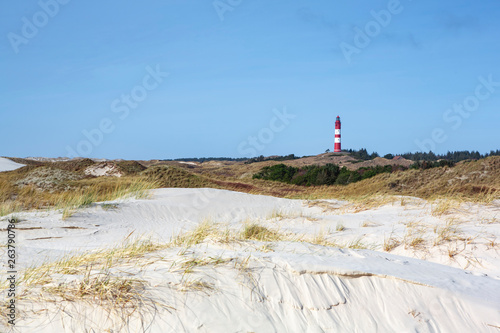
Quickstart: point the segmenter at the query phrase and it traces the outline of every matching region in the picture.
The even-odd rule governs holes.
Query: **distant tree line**
[[[398,156],[414,161],[438,161],[443,159],[455,162],[459,162],[465,160],[475,160],[485,158],[491,156],[500,156],[500,150],[492,151],[490,153],[482,154],[477,151],[450,151],[445,154],[436,154],[431,151],[427,152],[406,153],[397,155],[389,154],[382,156],[387,159],[391,159]],[[167,159],[163,161],[175,161],[198,162],[200,163],[210,161],[245,161],[247,164],[264,161],[283,161],[303,158],[290,153],[289,155],[266,157],[262,155],[257,157],[251,158],[212,157],[190,158]],[[380,155],[376,152],[369,153],[364,147],[358,150],[349,149],[343,151],[360,161],[371,160],[379,156]]]
[[[459,162],[465,160],[476,160],[484,158],[491,156],[500,156],[500,150],[493,151],[493,149],[490,153],[482,154],[477,151],[449,151],[445,154],[435,154],[431,151],[427,153],[420,152],[414,153],[409,153],[401,154],[402,157],[415,161],[437,161],[442,159],[451,161],[455,162]]]
[[[254,158],[248,159],[246,160],[245,164],[249,164],[257,162],[268,161],[281,161],[292,160],[302,158],[298,156],[296,156],[293,154],[288,154],[290,155],[279,156],[265,157],[262,155],[259,156]]]
[[[455,162],[459,162],[465,160],[475,160],[485,158],[491,156],[500,156],[500,150],[493,151],[493,149],[490,153],[482,154],[477,151],[449,151],[445,154],[436,154],[431,151],[430,152],[426,152],[406,153],[397,155],[389,154],[382,156],[387,159],[392,159],[396,156],[400,156],[406,159],[414,161],[433,161],[446,160]],[[350,149],[345,151],[349,153],[349,155],[359,160],[370,160],[380,156],[375,152],[369,154],[366,149],[363,148],[358,150],[354,150]]]
[[[170,159],[166,159],[162,161],[178,161],[193,162],[197,162],[201,163],[209,161],[245,161],[249,159],[247,158],[240,158],[220,157],[204,157],[200,158],[186,158]]]

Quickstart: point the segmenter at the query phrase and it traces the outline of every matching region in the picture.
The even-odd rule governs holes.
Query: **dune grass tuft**
[[[403,242],[405,246],[405,249],[411,248],[415,249],[420,248],[424,245],[425,241],[424,236],[427,230],[425,226],[421,222],[417,221],[413,221],[406,224],[406,232],[403,239]]]
[[[433,229],[437,237],[434,242],[435,245],[439,245],[446,242],[450,242],[454,240],[459,240],[461,232],[457,221],[453,219],[448,219],[444,225],[438,225]]]
[[[100,304],[112,304],[116,306],[122,307],[128,303],[139,303],[141,298],[141,292],[144,288],[145,282],[141,280],[114,276],[110,273],[109,269],[92,275],[90,267],[88,268],[83,278],[77,281],[68,283],[61,283],[56,286],[43,287],[41,292],[46,292],[58,296],[62,299],[68,301],[75,301],[86,300],[91,302],[96,301]]]
[[[19,281],[20,285],[29,286],[42,285],[51,281],[51,276],[55,274],[84,275],[90,266],[97,270],[105,270],[110,267],[115,262],[123,262],[166,247],[165,245],[156,244],[148,240],[136,240],[132,241],[125,241],[123,245],[115,248],[107,249],[69,256],[56,261],[43,264],[39,266],[26,269]]]
[[[278,232],[269,230],[268,228],[261,226],[255,223],[245,225],[241,234],[242,238],[246,240],[268,241],[278,241],[282,239],[281,235]]]
[[[187,278],[182,280],[177,289],[183,292],[203,292],[207,294],[210,292],[215,290],[215,288],[214,284],[204,281],[200,278]]]
[[[392,230],[388,238],[385,238],[384,236],[383,250],[387,252],[391,252],[394,249],[401,245],[401,241],[397,238],[394,235],[393,237],[394,230]]]
[[[345,226],[342,223],[338,223],[336,226],[336,231],[341,232],[346,230]]]

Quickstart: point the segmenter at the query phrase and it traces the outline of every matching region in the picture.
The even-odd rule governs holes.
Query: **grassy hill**
[[[85,169],[95,163],[91,160],[86,159],[52,162],[42,162],[34,163],[13,171],[0,173],[0,216],[14,211],[28,209],[39,209],[51,207],[62,208],[74,208],[97,201],[111,200],[127,194],[144,194],[147,189],[165,187],[214,188],[281,197],[306,199],[325,198],[335,198],[352,199],[376,195],[404,195],[430,199],[446,197],[473,201],[490,202],[495,199],[500,199],[500,157],[493,156],[475,161],[463,161],[452,167],[439,167],[425,170],[417,169],[380,174],[371,178],[347,185],[315,186],[300,186],[266,180],[252,179],[252,175],[264,166],[278,164],[282,162],[266,161],[251,164],[229,161],[215,161],[187,164],[173,161],[167,162],[145,163],[134,161],[112,161],[123,173],[123,177],[96,177],[85,174]],[[306,157],[311,164],[329,162],[333,158],[343,158],[347,156],[330,156],[323,154],[316,157]],[[297,160],[285,161],[286,164],[302,165],[303,161]]]

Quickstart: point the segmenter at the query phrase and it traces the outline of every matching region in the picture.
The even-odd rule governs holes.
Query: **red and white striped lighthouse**
[[[335,124],[335,135],[334,148],[334,152],[341,152],[341,123],[340,118],[341,117],[337,116]]]

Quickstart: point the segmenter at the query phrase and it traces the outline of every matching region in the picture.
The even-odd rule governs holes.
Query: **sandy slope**
[[[4,158],[0,157],[0,172],[7,171],[15,170],[24,166],[23,164],[20,164],[12,161],[6,158]]]
[[[79,211],[67,220],[62,221],[60,211],[18,213],[23,220],[18,226],[18,264],[25,267],[56,259],[68,253],[117,246],[127,235],[148,236],[159,242],[167,242],[180,232],[194,229],[204,219],[219,223],[218,229],[240,230],[243,223],[251,221],[284,234],[308,236],[322,235],[327,240],[345,244],[358,240],[370,249],[342,249],[295,241],[297,237],[277,242],[242,241],[226,243],[207,240],[190,248],[172,247],[131,260],[114,264],[110,272],[114,276],[132,278],[142,281],[143,306],[131,315],[125,310],[112,311],[89,300],[77,302],[60,301],[50,302],[34,293],[27,300],[21,300],[23,316],[16,326],[22,332],[103,332],[107,329],[116,332],[459,332],[498,332],[500,325],[500,248],[490,241],[500,236],[499,205],[458,207],[447,215],[432,215],[433,207],[422,200],[409,198],[374,209],[359,211],[346,203],[333,200],[314,202],[283,199],[210,189],[161,189],[153,191],[152,199],[115,201],[112,209],[106,209],[100,204]],[[414,247],[401,245],[389,253],[383,251],[384,240],[390,236],[402,240],[410,231],[418,230],[423,242]],[[436,231],[451,220],[457,228],[452,239],[436,245]],[[52,275],[52,285],[83,279],[78,275]],[[449,247],[462,247],[466,248],[450,258]],[[187,270],[185,264],[192,261],[208,263],[194,266]],[[337,232],[339,223],[346,229]]]

